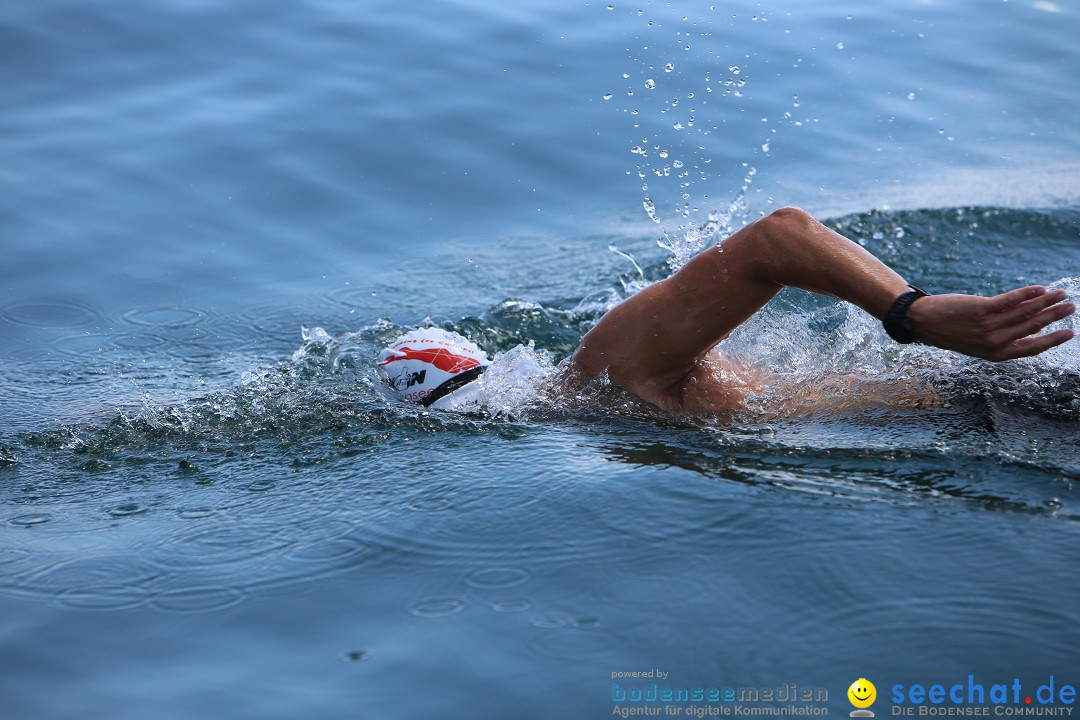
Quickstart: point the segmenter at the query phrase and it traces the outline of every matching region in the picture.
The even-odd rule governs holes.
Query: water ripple
[[[430,618],[443,617],[459,613],[465,609],[466,602],[463,598],[455,597],[435,597],[424,599],[414,604],[410,609],[411,613],[420,617]]]
[[[198,613],[218,611],[238,605],[247,598],[247,592],[237,587],[217,586],[197,586],[180,588],[157,593],[150,599],[150,604],[157,609],[177,613]]]
[[[143,559],[118,555],[64,560],[45,567],[22,579],[14,579],[13,590],[20,594],[51,596],[64,604],[101,608],[130,606],[139,602],[149,591],[154,582],[166,576],[166,571],[153,563]]]
[[[206,318],[208,314],[204,311],[193,307],[163,305],[132,308],[123,314],[123,320],[129,324],[161,328],[183,328],[201,324]]]
[[[567,624],[556,626],[541,626],[553,628],[528,642],[529,649],[539,655],[550,658],[565,660],[588,660],[601,659],[612,655],[626,644],[620,634],[608,629],[603,630],[583,627],[576,624],[571,617]]]
[[[51,521],[53,516],[48,513],[33,513],[16,516],[7,521],[13,525],[25,527],[30,527],[43,524]]]
[[[0,307],[0,317],[12,323],[26,326],[42,328],[70,328],[91,324],[100,318],[99,313],[91,306],[75,302],[50,299],[24,299],[10,302]]]
[[[59,592],[56,598],[57,603],[70,609],[89,610],[120,610],[135,607],[144,603],[150,596],[150,592],[145,588],[132,585],[101,585],[72,588]]]
[[[488,589],[512,587],[528,582],[531,576],[527,569],[512,567],[493,567],[489,568],[479,568],[469,571],[464,578],[464,583],[476,588]]]

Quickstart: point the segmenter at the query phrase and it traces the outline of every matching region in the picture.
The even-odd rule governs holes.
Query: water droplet
[[[682,168],[684,164],[683,162],[679,160],[675,160],[672,164],[674,168]]]
[[[638,154],[643,156],[647,156],[647,151],[640,146],[635,146],[630,149],[633,154]]]
[[[683,129],[683,125],[681,123],[677,122],[673,124],[673,129],[678,130],[679,130]]]
[[[731,73],[735,75],[739,75],[741,73],[741,69],[737,66],[733,65],[730,65],[728,69]]]
[[[630,76],[629,73],[623,73],[623,78],[625,79],[629,79]]]
[[[907,94],[907,99],[910,100],[914,100],[916,96],[914,92],[909,92],[908,96]]]
[[[669,154],[669,151],[665,149],[666,150],[660,150],[658,154],[660,155],[658,156],[664,159],[668,158]]]
[[[608,92],[603,95],[603,100],[607,101],[612,99],[613,95],[613,93]]]
[[[615,7],[613,4],[609,4],[606,8],[610,11],[614,10],[614,6]]]
[[[836,44],[836,48],[840,50],[843,50],[845,46],[843,42],[839,42]]]
[[[664,71],[669,73],[673,71],[675,67],[673,63],[669,62],[664,67]]]
[[[643,207],[648,215],[655,223],[660,224],[661,220],[656,213],[654,202],[647,195],[643,200]]]
[[[766,140],[761,146],[762,151],[768,153],[770,150],[770,141]]]
[[[654,89],[656,86],[656,81],[650,78],[646,80],[644,85],[646,89]]]
[[[341,659],[345,662],[361,662],[370,659],[374,655],[373,651],[364,649],[366,650],[358,650],[348,651],[342,654]]]

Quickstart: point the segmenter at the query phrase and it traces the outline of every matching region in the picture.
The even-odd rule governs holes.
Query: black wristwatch
[[[892,339],[901,344],[908,344],[914,342],[914,332],[906,318],[908,310],[914,301],[929,294],[909,284],[910,291],[899,296],[881,320],[885,330]]]

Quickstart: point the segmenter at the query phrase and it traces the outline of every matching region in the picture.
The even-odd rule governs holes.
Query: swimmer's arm
[[[991,297],[956,294],[934,295],[917,299],[909,308],[907,318],[919,342],[971,356],[1000,361],[1039,354],[1072,338],[1074,333],[1066,328],[1044,335],[1038,335],[1046,326],[1075,312],[1075,305],[1065,302],[1066,294],[1063,290],[1049,291],[1043,286],[1028,286]],[[896,299],[910,289],[905,280],[862,247],[826,227],[798,209],[779,210],[782,220],[768,224],[765,231],[763,260],[761,273],[767,281],[838,297],[854,303],[878,319],[883,317]]]
[[[663,407],[678,403],[693,370],[710,349],[767,303],[782,287],[789,286],[838,297],[853,303],[880,319],[896,299],[909,289],[905,280],[865,249],[822,225],[801,210],[787,207],[746,226],[713,248],[699,254],[674,275],[653,285],[614,308],[586,335],[572,360],[576,371],[588,377],[607,371],[612,381]],[[996,361],[1037,354],[1071,339],[1071,329],[1038,335],[1044,327],[1076,311],[1062,291],[1049,292],[1038,286],[1018,289],[990,298],[965,295],[942,295],[919,298],[911,306],[907,316],[919,342]]]

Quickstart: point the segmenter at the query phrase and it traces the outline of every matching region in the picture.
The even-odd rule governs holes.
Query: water
[[[76,3],[51,0],[2,10],[4,112],[0,118],[0,241],[4,251],[0,316],[0,709],[5,717],[588,717],[612,715],[611,672],[663,668],[673,685],[826,686],[830,715],[850,712],[845,688],[859,676],[877,682],[881,714],[892,683],[920,683],[1080,681],[1077,659],[1078,358],[1075,341],[1037,359],[997,366],[887,342],[875,323],[837,302],[788,291],[728,341],[730,349],[785,376],[786,389],[729,418],[671,419],[611,387],[552,401],[540,381],[608,308],[740,224],[785,203],[806,206],[929,290],[991,293],[1025,283],[1059,284],[1076,294],[1080,249],[1077,16],[1073,6],[1040,2],[696,4],[394,3]],[[371,358],[388,338],[423,321],[460,331],[518,364],[481,415],[452,415],[391,404],[376,390]],[[913,407],[909,387],[937,398],[932,407]]]

